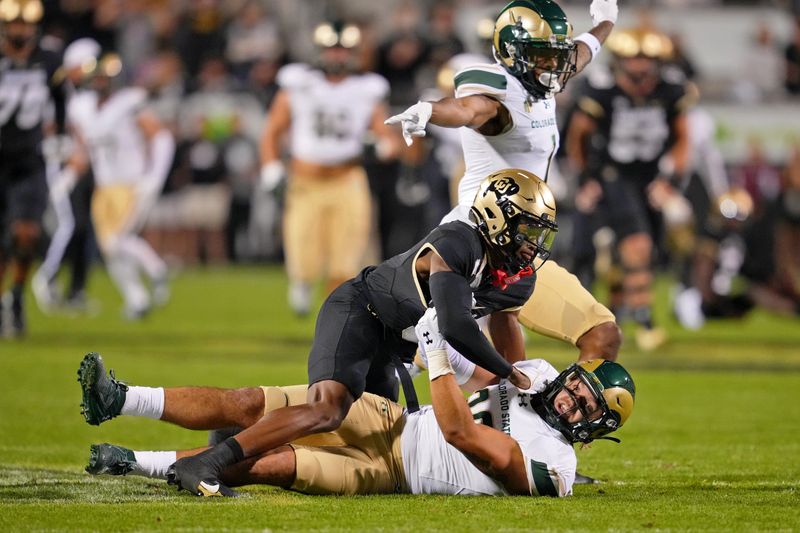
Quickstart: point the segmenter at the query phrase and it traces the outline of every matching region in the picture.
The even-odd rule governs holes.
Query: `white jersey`
[[[556,118],[556,102],[554,98],[533,100],[520,82],[497,63],[468,66],[455,75],[456,97],[475,95],[484,95],[492,97],[502,103],[510,113],[512,124],[505,132],[494,136],[485,136],[469,127],[460,128],[462,147],[466,166],[465,173],[459,185],[458,205],[469,208],[472,204],[480,184],[490,174],[504,168],[520,168],[531,172],[546,181],[554,158],[559,146],[559,135]]]
[[[561,433],[547,424],[529,405],[530,394],[542,390],[546,384],[557,376],[559,372],[543,359],[522,361],[515,365],[531,378],[533,385],[529,391],[521,392],[507,380],[478,391],[470,397],[469,404],[476,422],[488,425],[512,437],[518,442],[524,457],[532,495],[565,496],[571,494],[577,462],[574,450]],[[504,495],[509,494],[502,485],[480,471],[459,451],[446,442],[436,421],[432,407],[426,406],[417,412],[408,414],[401,438],[403,462],[407,482],[412,493],[421,494]]]
[[[351,75],[336,83],[328,81],[323,72],[304,64],[290,64],[280,69],[276,81],[289,95],[291,118],[290,151],[293,158],[322,165],[336,165],[358,158],[362,155],[365,134],[369,128],[376,105],[388,96],[389,84],[382,76],[372,73]]]
[[[135,184],[144,178],[147,173],[146,141],[136,122],[136,116],[146,102],[146,92],[139,88],[124,88],[111,95],[109,99],[101,104],[97,93],[93,91],[80,91],[73,96],[68,105],[68,118],[87,146],[95,179],[98,185],[127,184]]]

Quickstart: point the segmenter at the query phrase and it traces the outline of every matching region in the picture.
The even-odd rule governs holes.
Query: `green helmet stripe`
[[[550,476],[547,464],[533,460],[531,460],[531,469],[533,476],[535,486],[537,493],[542,496],[558,497],[558,492]]]
[[[507,81],[504,75],[478,70],[469,70],[460,73],[455,78],[455,87],[457,88],[466,84],[472,84],[483,85],[501,90],[506,90],[507,86]]]

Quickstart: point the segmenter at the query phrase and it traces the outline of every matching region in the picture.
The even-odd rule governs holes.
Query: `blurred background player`
[[[61,169],[71,154],[72,142],[54,142],[45,151],[50,200],[56,220],[56,227],[52,234],[44,260],[32,278],[31,287],[38,306],[46,313],[63,306],[71,310],[87,310],[85,289],[91,258],[89,243],[91,228],[90,202],[94,184],[93,175],[76,176],[72,168]],[[92,38],[81,38],[71,43],[65,49],[60,73],[65,79],[66,89],[70,97],[80,90],[86,76],[85,67],[95,64],[101,53],[100,45]],[[56,278],[63,262],[68,262],[70,267],[70,282],[65,295],[58,286]],[[71,139],[65,136],[61,141]]]
[[[400,124],[408,144],[416,137],[425,136],[426,124],[459,129],[466,168],[459,184],[458,205],[444,220],[466,220],[482,176],[505,166],[515,166],[529,170],[547,180],[559,142],[555,97],[575,73],[579,72],[590,62],[612,30],[618,11],[616,1],[596,0],[589,7],[595,28],[572,39],[572,28],[561,8],[551,0],[517,0],[505,6],[494,23],[493,46],[496,63],[469,65],[455,75],[455,96],[432,102],[420,102],[388,120],[393,124]],[[599,303],[572,275],[552,261],[547,261],[537,273],[535,294],[518,313],[520,322],[537,332],[572,343],[579,348],[581,360],[602,357],[615,360],[621,343],[621,335],[611,312]],[[525,357],[520,345],[510,357]]]
[[[61,63],[58,54],[42,48],[39,43],[39,23],[44,13],[40,0],[3,0],[0,4],[0,112],[0,240],[0,290],[8,260],[13,259],[10,291],[2,298],[6,313],[0,312],[0,331],[12,337],[25,334],[26,326],[23,298],[24,284],[29,273],[41,232],[41,219],[47,205],[47,186],[45,164],[42,154],[42,142],[45,134],[44,127],[50,103],[55,103],[55,125],[58,133],[63,133],[65,109],[63,86],[54,76]]]
[[[665,332],[653,324],[652,307],[653,260],[654,244],[661,243],[662,215],[669,222],[680,224],[690,219],[691,211],[678,189],[689,168],[689,144],[687,111],[697,98],[681,78],[669,79],[661,69],[662,63],[671,56],[672,46],[668,36],[649,29],[617,30],[609,39],[608,46],[613,55],[613,78],[607,84],[592,83],[580,97],[569,126],[566,147],[571,163],[582,176],[583,183],[576,197],[576,204],[582,215],[576,222],[577,249],[591,248],[591,239],[598,227],[607,226],[614,230],[622,277],[616,299],[612,289],[612,305],[618,317],[631,317],[639,326],[635,336],[641,349],[654,349],[665,341]]]
[[[289,133],[288,151],[291,157],[283,226],[285,263],[289,282],[288,298],[292,310],[300,316],[308,314],[311,308],[314,283],[324,273],[326,294],[351,277],[364,265],[372,218],[369,185],[361,161],[366,133],[370,129],[378,138],[377,147],[379,158],[388,158],[397,154],[399,145],[389,128],[382,123],[387,115],[385,103],[390,88],[385,79],[375,73],[359,73],[356,51],[361,39],[360,29],[356,25],[336,22],[318,25],[313,34],[314,43],[319,47],[319,65],[293,64],[283,67],[276,76],[280,89],[273,100],[261,142],[261,186],[272,191],[285,177],[286,172],[281,161],[282,142]]]
[[[80,145],[88,152],[96,182],[96,188],[92,200],[92,216],[99,246],[104,256],[109,273],[124,299],[124,316],[129,319],[142,318],[154,304],[164,304],[169,295],[166,264],[137,233],[160,193],[170,168],[174,152],[174,137],[152,113],[144,108],[147,98],[144,89],[116,86],[123,68],[119,55],[108,53],[85,68],[88,75],[87,90],[75,95],[69,103],[69,119]],[[148,277],[152,285],[152,297],[140,279],[140,271]],[[80,157],[75,156],[69,165],[78,172],[82,171]]]

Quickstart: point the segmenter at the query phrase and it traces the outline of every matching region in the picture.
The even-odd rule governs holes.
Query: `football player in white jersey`
[[[90,89],[77,94],[69,101],[68,118],[79,144],[87,151],[97,184],[92,200],[92,217],[99,246],[105,258],[110,275],[123,297],[125,318],[138,319],[148,312],[153,304],[163,304],[168,297],[167,266],[143,238],[136,235],[160,193],[170,168],[175,147],[173,136],[152,113],[144,109],[147,99],[146,91],[139,88],[115,88],[123,66],[118,55],[110,52],[88,67]],[[68,166],[78,175],[84,170],[85,158],[74,157]],[[139,273],[144,273],[152,284],[152,294],[145,288]]]
[[[337,22],[320,24],[314,32],[314,42],[320,49],[320,65],[290,64],[280,70],[276,78],[280,88],[269,111],[261,143],[261,186],[270,191],[280,184],[286,173],[281,161],[282,141],[288,135],[288,150],[291,156],[284,217],[283,240],[289,286],[289,304],[298,315],[308,314],[312,301],[313,284],[324,274],[327,293],[357,273],[364,264],[371,219],[371,198],[366,174],[361,164],[366,133],[371,130],[379,139],[377,145],[379,157],[391,157],[399,152],[399,139],[383,122],[387,115],[385,103],[389,90],[388,81],[375,73],[356,73],[356,48],[360,42],[360,29],[355,25]]]
[[[40,309],[46,313],[53,311],[62,301],[61,291],[57,287],[57,275],[70,247],[81,248],[71,251],[72,279],[67,302],[78,303],[82,298],[89,258],[86,243],[87,223],[90,217],[88,199],[91,195],[91,179],[80,180],[82,184],[88,183],[88,187],[82,187],[75,191],[75,175],[72,169],[62,172],[61,166],[70,155],[72,142],[69,137],[55,139],[43,151],[46,157],[49,194],[57,225],[52,235],[43,261],[31,280],[32,292]],[[87,37],[72,42],[65,49],[61,66],[57,74],[65,79],[68,98],[81,88],[85,76],[83,66],[97,60],[101,54],[101,47],[95,40]]]
[[[223,483],[198,480],[196,495],[236,495],[227,485],[268,484],[311,494],[364,494],[401,493],[425,494],[566,496],[571,494],[577,464],[573,444],[603,438],[623,425],[632,413],[635,392],[633,380],[620,364],[601,359],[574,364],[560,374],[545,360],[533,359],[517,363],[517,368],[526,373],[532,384],[522,391],[506,380],[475,392],[466,403],[458,384],[469,379],[470,368],[457,362],[465,359],[450,348],[439,331],[435,310],[430,309],[416,326],[417,334],[425,348],[430,371],[432,405],[410,414],[397,404],[379,396],[365,393],[352,407],[342,426],[333,432],[308,437],[230,466],[221,478]],[[102,399],[94,404],[119,414],[161,419],[193,430],[251,423],[275,409],[306,402],[306,386],[253,388],[232,390],[201,388],[166,389],[125,385],[106,375],[99,355],[88,354],[81,366],[93,365],[102,375]],[[135,451],[109,444],[92,445],[87,471],[93,474],[133,474],[170,479],[170,465],[176,460],[202,451]]]
[[[387,120],[388,124],[400,124],[407,143],[424,135],[427,123],[445,127],[459,128],[466,167],[459,189],[458,205],[443,221],[466,220],[481,179],[486,174],[508,166],[526,169],[546,180],[559,143],[555,95],[562,90],[570,77],[583,69],[598,52],[614,26],[618,11],[616,0],[593,0],[589,9],[595,27],[572,39],[572,28],[560,7],[552,0],[514,0],[503,8],[495,23],[493,50],[496,60],[495,64],[478,64],[463,69],[455,75],[456,96],[433,102],[419,102],[402,113]],[[575,344],[580,351],[579,360],[586,360],[600,357],[615,361],[621,342],[621,334],[613,314],[580,285],[579,280],[550,259],[537,271],[536,288],[528,303],[519,311],[518,321],[533,331]],[[512,360],[524,358],[521,345],[511,356]]]

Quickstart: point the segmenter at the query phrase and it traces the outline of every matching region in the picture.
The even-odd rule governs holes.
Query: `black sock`
[[[632,310],[631,315],[634,321],[638,324],[642,326],[647,329],[653,329],[653,323],[652,314],[651,310],[649,306],[642,306]]]
[[[241,446],[235,438],[231,437],[227,439],[221,443],[225,445],[230,449],[232,453],[236,463],[237,463],[245,459],[245,455],[241,447]]]
[[[231,437],[219,444],[195,456],[211,469],[217,475],[221,473],[226,467],[237,463],[243,460],[245,456],[241,447],[235,439]]]

